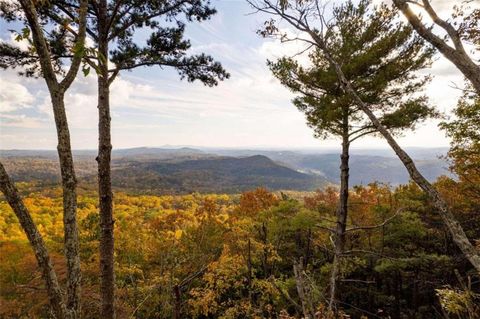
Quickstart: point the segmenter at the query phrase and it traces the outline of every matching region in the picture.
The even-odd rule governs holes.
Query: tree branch
[[[55,313],[58,318],[66,318],[67,310],[63,298],[61,289],[44,241],[33,220],[28,210],[20,196],[18,191],[13,182],[9,177],[2,163],[0,163],[0,188],[10,206],[17,217],[34,251],[37,262],[41,270],[46,283],[47,291],[50,303]]]
[[[391,221],[396,217],[397,217],[399,213],[403,212],[406,208],[399,208],[395,213],[380,224],[368,226],[361,226],[349,228],[346,229],[346,232],[352,232],[362,230],[370,230],[382,227],[389,223]]]
[[[78,72],[85,51],[85,47],[86,29],[87,22],[86,15],[87,17],[88,0],[81,0],[80,4],[79,13],[79,29],[75,44],[73,50],[73,56],[70,68],[67,73],[63,80],[61,81],[60,86],[63,91],[65,91],[69,88],[76,76]]]

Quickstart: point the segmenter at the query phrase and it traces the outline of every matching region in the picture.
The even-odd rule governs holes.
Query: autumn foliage
[[[116,281],[118,292],[117,313],[119,318],[299,318],[303,315],[294,266],[301,267],[306,301],[310,303],[318,318],[328,318],[324,302],[328,296],[328,278],[333,256],[330,228],[334,227],[334,214],[339,196],[333,187],[312,193],[274,194],[260,188],[240,195],[219,195],[147,196],[119,193],[115,195]],[[452,319],[466,314],[478,300],[476,275],[457,249],[448,239],[448,234],[434,213],[424,194],[412,184],[393,189],[384,185],[374,184],[352,188],[348,229],[346,256],[341,267],[341,312],[356,318],[362,316],[370,318],[405,317],[429,318],[438,311],[452,311]],[[0,202],[0,318],[48,318],[48,301],[34,256],[15,216],[5,202]],[[97,198],[92,193],[79,195],[80,242],[83,277],[82,288],[83,318],[98,318],[100,311],[98,260],[99,223]],[[28,196],[25,201],[48,245],[60,279],[64,284],[66,271],[62,255],[62,200],[57,189],[46,189]],[[438,181],[438,188],[448,199],[471,238],[479,238],[478,201],[466,200],[457,189],[459,182],[445,178]],[[459,283],[456,272],[472,282],[467,293]]]

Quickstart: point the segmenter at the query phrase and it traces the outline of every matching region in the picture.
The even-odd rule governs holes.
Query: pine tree
[[[383,125],[394,133],[401,133],[407,129],[414,129],[416,124],[426,119],[437,115],[434,109],[428,105],[426,97],[418,94],[427,82],[429,77],[421,77],[416,74],[418,70],[429,66],[433,52],[429,49],[425,49],[423,40],[409,27],[402,27],[395,22],[396,16],[394,11],[384,6],[371,10],[369,0],[362,0],[358,5],[350,1],[333,9],[332,14],[332,21],[325,36],[328,40],[326,44],[331,55],[335,60],[340,61],[347,80],[351,82],[360,95],[361,99],[370,105]],[[285,57],[269,64],[274,75],[286,86],[298,95],[293,101],[294,105],[306,115],[308,125],[313,128],[317,137],[324,138],[331,136],[342,138],[340,186],[340,196],[335,233],[335,253],[331,278],[330,304],[333,305],[336,297],[336,283],[339,273],[339,260],[344,253],[348,207],[349,169],[349,150],[351,143],[360,138],[378,132],[351,96],[343,91],[335,71],[320,49],[316,48],[309,55],[309,63],[306,67],[294,59]]]
[[[426,193],[451,235],[453,240],[477,271],[480,271],[480,255],[453,214],[447,203],[441,195],[417,168],[413,160],[398,143],[392,134],[376,115],[371,104],[361,98],[361,92],[355,88],[354,84],[347,79],[341,63],[332,56],[327,45],[328,39],[325,35],[332,31],[329,27],[329,23],[325,14],[326,6],[321,4],[319,0],[305,1],[285,1],[273,2],[269,0],[246,0],[258,11],[280,18],[301,33],[301,36],[294,38],[320,50],[335,72],[340,84],[341,89],[353,99],[360,110],[368,117],[372,124],[385,139],[407,170],[412,180]],[[270,19],[259,32],[263,36],[278,36],[284,40],[293,40],[279,30],[278,23],[275,19]]]

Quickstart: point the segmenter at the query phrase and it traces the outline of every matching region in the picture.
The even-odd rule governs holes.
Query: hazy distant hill
[[[264,150],[218,149],[198,149],[186,147],[178,148],[141,148],[113,150],[113,181],[114,187],[142,192],[173,193],[197,191],[204,192],[236,192],[260,186],[265,186],[272,189],[310,190],[331,183],[337,183],[339,172],[339,155],[330,150],[323,152]],[[376,181],[398,185],[409,181],[409,176],[400,161],[388,150],[353,150],[350,159],[351,169],[350,173],[351,185],[366,184]],[[12,176],[18,181],[29,181],[36,180],[46,183],[59,181],[59,171],[56,151],[35,151],[11,150],[0,152],[3,161]],[[438,156],[446,154],[446,149],[428,149],[417,148],[407,150],[413,156],[418,167],[428,180],[434,181],[439,175],[449,175],[447,162]],[[96,173],[95,150],[79,150],[74,152],[78,180],[94,185]]]
[[[410,179],[408,174],[404,166],[397,158],[391,157],[372,156],[364,155],[352,155],[350,159],[350,185],[367,184],[375,181],[379,181],[395,185],[407,183]],[[306,172],[315,172],[321,174],[332,181],[338,181],[339,156],[335,154],[327,154],[325,155],[310,155],[305,157],[294,166]],[[442,175],[450,175],[448,169],[448,165],[444,160],[435,158],[429,159],[416,159],[415,162],[417,167],[426,178],[431,181]]]
[[[114,187],[131,192],[159,193],[188,193],[192,192],[217,193],[235,193],[262,186],[272,190],[312,190],[326,186],[328,182],[324,177],[302,173],[279,164],[264,156],[259,155],[239,158],[210,155],[204,152],[187,149],[163,151],[150,151],[143,153],[140,149],[115,151],[115,158],[112,162],[112,182]],[[11,175],[15,180],[24,182],[35,181],[47,184],[59,182],[60,178],[58,163],[53,152],[40,152],[36,157],[34,152],[12,152],[2,152],[2,161]],[[78,180],[84,185],[94,185],[96,178],[96,164],[93,155],[80,154],[75,153],[76,166]]]
[[[403,184],[409,182],[409,177],[407,172],[403,165],[393,152],[394,151],[381,149],[367,150],[356,149],[351,151],[350,160],[350,185],[367,184],[376,181],[387,183],[394,185]],[[323,176],[336,184],[339,180],[339,175],[340,155],[332,150],[321,152],[262,150],[221,150],[209,150],[220,155],[237,156],[247,156],[255,154],[260,154],[266,156],[279,163],[283,164],[296,170],[311,174],[315,174]],[[417,166],[427,179],[431,181],[442,175],[452,175],[448,170],[448,164],[442,156],[446,155],[448,149],[444,148],[410,148],[406,150],[414,159]]]
[[[117,149],[112,150],[112,158],[115,159],[123,158],[136,159],[166,159],[184,157],[198,157],[207,156],[208,154],[201,150],[186,147],[178,148],[160,148],[138,147],[139,148]],[[49,158],[57,158],[57,150],[0,150],[0,156],[5,158],[20,157]],[[80,159],[94,159],[97,153],[97,150],[74,150],[73,153],[75,158]]]
[[[117,159],[122,158],[128,160],[158,159],[168,159],[181,158],[183,159],[188,158],[195,159],[207,157],[212,155],[197,149],[187,147],[177,148],[156,148],[140,147],[138,148],[122,149],[114,150],[112,153],[112,158]]]
[[[235,193],[262,186],[275,190],[311,190],[325,186],[327,183],[326,179],[319,176],[304,174],[278,164],[264,156],[257,155],[243,158],[223,157],[181,161],[149,161],[143,162],[135,161],[124,163],[113,171],[113,184],[117,187],[148,191],[148,190],[163,189],[173,192],[190,192],[194,191],[205,192],[218,192]]]

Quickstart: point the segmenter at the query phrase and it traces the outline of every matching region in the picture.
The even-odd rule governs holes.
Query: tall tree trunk
[[[76,185],[77,183],[74,168],[73,158],[70,140],[70,135],[66,115],[64,101],[64,93],[60,91],[51,92],[52,102],[57,133],[58,143],[57,147],[60,163],[63,193],[63,211],[64,233],[64,246],[67,265],[67,308],[72,318],[78,318],[80,311],[80,283],[81,279],[78,232],[77,221],[77,202]]]
[[[108,27],[107,0],[99,0],[99,6],[98,22],[99,50],[100,57],[99,62],[100,73],[98,76],[98,101],[99,123],[99,136],[98,155],[97,159],[98,165],[98,184],[100,215],[101,234],[100,241],[100,261],[101,283],[102,311],[102,318],[107,319],[115,318],[115,310],[114,306],[115,292],[114,261],[114,230],[113,207],[113,197],[111,185],[111,123],[109,99],[108,64]]]
[[[0,188],[5,197],[18,219],[34,251],[36,259],[46,283],[46,287],[51,307],[57,319],[68,318],[66,306],[64,302],[61,289],[44,241],[22,200],[14,184],[9,177],[2,163],[0,163]]]
[[[78,72],[82,59],[82,55],[75,55],[72,59],[71,64],[63,80],[59,84],[51,60],[50,49],[44,36],[44,32],[37,18],[35,2],[30,0],[19,0],[32,33],[32,38],[36,53],[38,54],[40,66],[51,97],[56,127],[58,143],[57,147],[61,169],[63,196],[64,250],[67,266],[67,298],[66,302],[67,314],[69,318],[78,318],[80,311],[80,287],[81,277],[77,219],[77,205],[76,182],[69,131],[64,102],[64,93],[70,87]],[[75,48],[80,49],[84,46],[86,30],[87,0],[80,0],[78,21],[79,25]]]
[[[480,93],[480,65],[476,64],[466,51],[463,46],[461,38],[458,32],[453,25],[446,21],[439,18],[431,6],[429,1],[423,1],[423,7],[436,25],[447,31],[449,37],[454,46],[452,48],[444,39],[437,36],[433,33],[431,28],[426,27],[424,24],[410,8],[408,2],[404,0],[393,0],[394,4],[400,9],[411,25],[420,36],[427,41],[437,49],[449,60],[454,64],[471,83],[479,95]]]
[[[441,218],[443,222],[447,227],[454,241],[464,255],[480,274],[480,252],[472,245],[461,226],[450,211],[446,203],[436,190],[417,169],[412,159],[398,144],[390,133],[381,123],[365,102],[361,99],[345,76],[340,66],[330,54],[320,35],[312,31],[308,31],[310,35],[324,53],[332,66],[335,70],[342,88],[346,93],[350,94],[358,106],[368,117],[380,134],[386,139],[388,143],[405,166],[411,178],[428,196]]]
[[[341,172],[340,177],[341,182],[340,185],[339,204],[337,210],[334,247],[334,257],[330,280],[330,291],[329,310],[334,310],[337,291],[340,263],[344,250],[346,238],[346,228],[348,212],[349,170],[349,136],[348,109],[343,111],[342,146],[341,163],[340,168]]]

